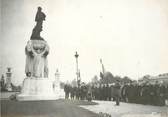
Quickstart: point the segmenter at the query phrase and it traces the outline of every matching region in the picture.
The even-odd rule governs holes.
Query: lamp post
[[[78,59],[79,55],[76,51],[75,55],[76,61],[76,69],[77,81],[77,85],[79,88],[80,83],[79,78],[79,74],[78,63]]]

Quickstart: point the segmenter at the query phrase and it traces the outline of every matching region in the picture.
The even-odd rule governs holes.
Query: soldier
[[[88,98],[87,97],[88,89],[90,86],[88,86],[84,85],[84,99]],[[90,88],[90,90],[91,90],[91,89]]]
[[[134,88],[133,84],[130,84],[128,87],[128,92],[127,90],[128,95],[127,98],[128,96],[128,101],[129,103],[133,103],[134,94],[133,91],[134,93]]]
[[[155,105],[159,105],[159,101],[158,103],[159,99],[159,92],[160,94],[159,89],[159,84],[157,80],[155,83],[154,89],[155,91],[154,95],[155,93],[154,104]]]
[[[103,84],[103,90],[102,93],[104,102],[107,98],[107,91],[106,86],[107,85]]]
[[[135,83],[133,83],[133,92],[132,92],[134,96],[133,97],[132,99],[134,99],[132,101],[134,102],[132,103],[137,103],[139,93],[138,95],[138,85],[135,81]]]
[[[95,86],[94,84],[91,88],[92,92],[92,99],[95,99]]]
[[[110,89],[109,84],[107,84],[107,97],[110,102],[111,100],[111,87]]]
[[[128,93],[127,95],[128,85],[126,84],[125,83],[121,89],[121,95],[124,102],[127,102]]]
[[[150,84],[149,86],[150,96],[150,104],[153,105],[155,104],[155,95],[156,97],[154,85]]]
[[[90,102],[92,99],[92,87],[89,86],[88,88],[87,95],[87,100]]]
[[[114,90],[114,83],[110,86],[111,92],[111,96],[113,101],[115,101]]]
[[[69,98],[70,88],[68,84],[65,84],[64,88],[65,94],[65,99],[68,99]]]
[[[80,92],[81,95],[80,96],[81,100],[84,100],[87,93],[86,92],[86,88],[83,84],[81,87],[81,94]]]
[[[77,99],[77,87],[76,86],[73,88],[74,92],[74,98]]]
[[[165,104],[165,100],[164,95],[166,91],[165,92],[165,88],[163,84],[161,82],[160,84],[157,91],[158,101],[158,105],[160,106],[164,106]]]
[[[166,105],[168,105],[168,84],[166,85],[165,86],[165,98],[166,102],[165,100]]]
[[[71,99],[74,99],[75,93],[74,87],[71,86],[70,89],[70,93]]]
[[[100,100],[104,100],[104,86],[105,85],[101,84],[100,89]]]
[[[116,104],[118,107],[120,102],[120,96],[121,98],[120,94],[121,95],[120,87],[121,87],[119,83],[119,80],[117,80],[117,82],[115,84],[114,89],[114,93]]]
[[[98,84],[95,88],[95,98],[96,100],[100,100],[99,91],[100,93],[99,86]]]
[[[98,94],[99,100],[102,100],[102,85],[100,83],[99,85],[98,92],[99,90]]]
[[[78,101],[80,98],[80,87],[77,87],[76,90],[76,97]]]
[[[105,84],[105,88],[104,91],[105,89],[104,96],[104,100],[106,100],[107,102],[108,98],[108,84]]]
[[[146,83],[142,88],[142,103],[146,105],[146,104],[150,104],[150,96],[149,83]]]
[[[138,102],[136,103],[140,103],[141,101],[141,91],[142,87],[139,83],[138,86],[137,90],[138,96],[136,101]]]

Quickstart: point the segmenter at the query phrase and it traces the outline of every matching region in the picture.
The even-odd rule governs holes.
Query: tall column
[[[77,84],[79,88],[80,86],[80,81],[79,74],[78,61],[79,54],[77,52],[75,53],[76,63],[76,70],[77,80]]]

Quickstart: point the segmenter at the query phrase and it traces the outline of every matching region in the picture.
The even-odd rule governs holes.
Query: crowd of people
[[[165,105],[166,101],[167,99],[168,101],[168,85],[164,85],[157,82],[155,84],[147,83],[140,84],[136,83],[132,83],[122,84],[122,86],[120,82],[116,82],[118,83],[108,84],[104,84],[88,85],[86,84],[79,87],[74,87],[70,85],[66,84],[64,87],[65,94],[65,98],[67,99],[90,100],[88,101],[95,100],[114,101],[116,101],[116,105],[119,105],[120,100],[121,101],[129,103],[134,103],[150,105],[154,105],[161,106]]]
[[[88,86],[89,85],[83,85],[79,87],[75,86],[72,86],[68,84],[67,83],[64,87],[65,95],[65,99],[70,99],[68,98],[73,99],[83,100],[87,99],[87,95],[89,91]]]
[[[168,85],[165,85],[157,83],[153,84],[148,83],[140,84],[142,85],[135,83],[134,83],[130,85],[124,85],[122,88],[121,92],[121,96],[123,100],[123,101],[132,103],[136,103],[145,104],[161,106],[165,105],[165,103],[168,98]]]

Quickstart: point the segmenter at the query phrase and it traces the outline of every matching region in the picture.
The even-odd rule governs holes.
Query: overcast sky
[[[44,21],[43,31],[41,35],[48,43],[50,47],[50,52],[48,56],[49,66],[49,78],[54,79],[54,74],[57,68],[59,69],[61,75],[60,80],[62,81],[73,80],[76,76],[76,67],[74,54],[77,50],[79,54],[79,69],[80,67],[82,81],[89,82],[94,75],[98,75],[101,69],[100,58],[102,58],[106,71],[110,71],[113,75],[126,76],[136,79],[146,74],[155,75],[168,72],[168,0],[1,0],[1,31],[0,46],[1,52],[0,71],[0,75],[5,73],[7,67],[12,67],[13,76],[11,81],[16,84],[21,84],[25,76],[24,72],[25,66],[25,56],[24,49],[27,42],[30,38],[32,30],[35,25],[34,20],[38,5],[42,7],[43,11],[46,15],[46,21]]]

